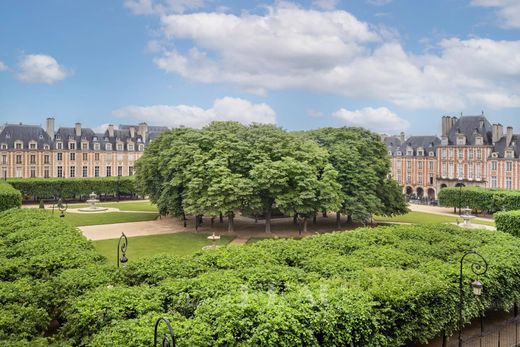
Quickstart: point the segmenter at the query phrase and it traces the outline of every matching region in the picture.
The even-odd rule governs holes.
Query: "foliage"
[[[45,210],[35,209],[11,209],[0,214],[0,345],[45,345],[44,340],[40,339],[47,330],[51,321],[55,319],[61,319],[61,308],[65,306],[66,299],[80,294],[84,289],[97,287],[101,282],[102,271],[97,265],[95,271],[85,272],[84,267],[98,264],[102,259],[78,230],[49,215]],[[70,271],[75,272],[74,279],[64,280]],[[26,342],[18,341],[24,338]]]
[[[494,216],[497,229],[498,230],[514,235],[512,236],[520,237],[520,210],[515,211],[501,212],[495,214]]]
[[[508,234],[483,230],[468,230],[448,225],[405,226],[404,225],[313,236],[299,240],[269,240],[242,247],[228,247],[187,257],[159,256],[131,263],[119,275],[112,289],[103,286],[89,291],[70,304],[65,314],[66,328],[62,329],[62,336],[75,342],[100,346],[107,341],[123,341],[127,333],[133,346],[149,346],[153,321],[160,316],[168,317],[172,323],[179,346],[206,345],[225,346],[234,345],[285,346],[310,345],[401,346],[412,340],[426,342],[445,330],[449,334],[457,330],[458,269],[461,256],[466,250],[475,249],[485,257],[489,264],[488,272],[479,279],[484,285],[484,294],[478,301],[474,298],[469,285],[473,278],[470,261],[464,267],[465,294],[464,317],[466,322],[490,307],[507,307],[520,298],[520,291],[517,285],[520,241]]]
[[[127,194],[136,192],[135,183],[135,177],[123,176],[119,177],[115,176],[113,177],[79,178],[16,178],[8,179],[8,182],[15,188],[21,191],[24,197],[29,198],[47,199],[59,197],[66,198],[71,198],[79,196],[86,196],[93,192],[97,194],[106,194],[110,195],[118,193]]]
[[[20,191],[14,188],[9,184],[3,181],[0,181],[0,211],[7,210],[11,208],[20,207],[22,202],[22,197]]]
[[[450,187],[442,189],[439,193],[440,205],[448,207],[468,207],[475,210],[486,211],[505,211],[520,210],[520,192],[516,191],[496,189],[478,188],[469,187],[459,188]]]

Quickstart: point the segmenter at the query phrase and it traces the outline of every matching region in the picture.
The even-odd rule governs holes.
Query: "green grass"
[[[446,216],[428,213],[422,212],[411,212],[405,215],[390,217],[385,217],[377,216],[373,218],[379,222],[397,222],[417,224],[425,224],[448,223],[453,223],[458,221],[462,222],[462,218],[454,216]],[[473,224],[479,224],[491,226],[495,226],[494,221],[490,220],[489,221],[475,220],[475,219],[470,222]]]
[[[117,208],[122,211],[141,211],[158,212],[157,206],[147,201],[137,201],[135,202],[123,202],[99,203],[95,205],[99,206],[113,208]],[[80,208],[89,206],[89,204],[80,203],[82,204],[69,204],[68,207],[71,208]]]
[[[66,211],[64,220],[69,223],[75,226],[82,226],[95,225],[119,223],[132,222],[155,220],[158,216],[158,214],[146,212],[141,213],[137,212],[134,213],[122,212],[94,213],[67,213]],[[59,211],[55,211],[54,215],[59,217]]]
[[[148,256],[160,254],[170,254],[182,256],[186,255],[190,255],[202,250],[202,247],[213,243],[207,239],[208,235],[204,234],[185,232],[172,234],[132,237],[128,239],[128,247],[127,256],[131,261]],[[118,239],[93,241],[94,247],[110,262],[116,262],[117,245]],[[229,243],[235,237],[231,236],[223,235],[220,241],[215,242],[218,245],[223,246]]]

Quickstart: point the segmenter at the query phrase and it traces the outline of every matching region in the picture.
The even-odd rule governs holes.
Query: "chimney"
[[[403,132],[400,133],[400,139],[402,145],[405,141],[405,133]]]
[[[509,127],[511,126],[507,127],[507,131],[506,144],[507,147],[511,146],[513,135],[513,127]]]
[[[130,132],[130,136],[131,138],[135,138],[135,127],[132,126],[129,128]]]
[[[499,142],[503,135],[503,126],[500,124],[493,124],[492,133],[492,142],[495,143]]]
[[[110,137],[114,137],[114,126],[113,124],[109,124],[108,127],[109,138]]]
[[[148,127],[147,123],[143,122],[138,125],[138,134],[140,134],[142,138],[142,142],[146,144],[148,132]]]
[[[81,135],[81,123],[75,123],[75,135],[76,137],[80,137]]]
[[[54,139],[55,132],[54,134],[55,119],[51,117],[48,117],[46,121],[46,133],[49,135],[51,139]]]

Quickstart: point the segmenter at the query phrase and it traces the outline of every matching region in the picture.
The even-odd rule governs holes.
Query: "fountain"
[[[213,232],[213,234],[209,236],[208,235],[208,240],[212,240],[212,245],[205,246],[204,245],[203,250],[216,249],[218,246],[217,247],[216,242],[218,239],[219,241],[221,237],[220,236],[215,234],[215,232]]]
[[[85,208],[82,208],[78,209],[79,211],[84,212],[99,212],[108,210],[108,208],[95,206],[97,205],[95,204],[99,202],[98,198],[97,200],[97,195],[93,192],[89,195],[90,200],[89,198],[86,202],[90,204],[90,206]]]
[[[461,216],[461,217],[464,221],[462,226],[467,228],[471,228],[472,227],[471,220],[472,220],[477,217],[471,215],[472,208],[471,210],[468,206],[467,208],[463,209],[463,213]]]

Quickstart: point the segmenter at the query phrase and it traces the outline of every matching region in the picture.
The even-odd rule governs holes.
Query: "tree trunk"
[[[323,211],[322,214],[323,218],[328,218],[327,211]]]
[[[293,219],[293,224],[296,225],[297,225],[297,214],[294,214]]]
[[[195,217],[195,228],[197,232],[198,230],[198,226],[199,226],[198,222],[199,220],[197,214]]]
[[[223,223],[223,215],[221,212],[219,216],[220,223]]]
[[[353,223],[352,215],[348,214],[350,215],[347,215],[347,223],[348,225],[352,225]]]
[[[228,214],[228,232],[234,232],[234,213],[232,212]]]
[[[183,215],[183,225],[185,229],[187,226],[187,219],[185,213],[181,214]]]
[[[457,214],[457,207],[454,207],[454,214]]]
[[[317,222],[317,215],[318,214],[314,213],[313,218],[313,224],[316,224]]]
[[[215,227],[214,226],[214,222],[215,216],[212,216],[211,219],[211,228]]]
[[[307,231],[307,219],[308,221],[307,217],[304,217],[303,222],[303,232],[306,233]]]
[[[265,226],[265,232],[267,233],[271,233],[271,215],[272,213],[271,208],[267,208],[269,209],[266,211]]]
[[[340,228],[341,226],[341,214],[342,213],[338,212],[336,214],[336,228]]]

